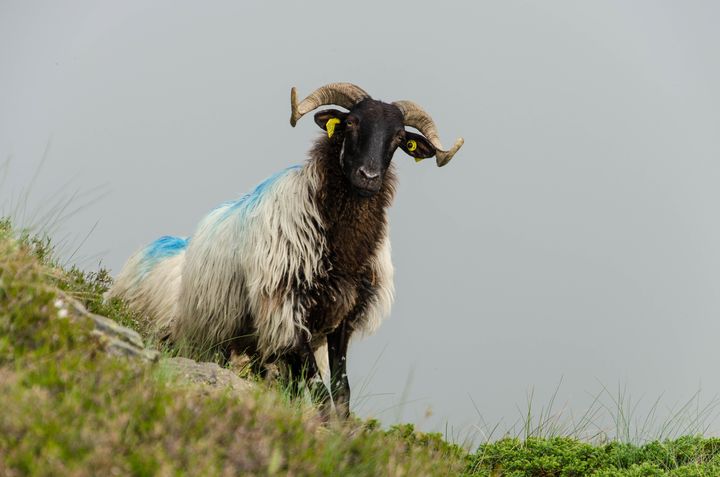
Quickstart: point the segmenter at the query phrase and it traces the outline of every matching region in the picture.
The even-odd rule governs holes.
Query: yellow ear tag
[[[406,147],[409,152],[414,152],[417,148],[417,143],[416,141],[411,139],[407,141],[406,146]],[[418,163],[424,159],[425,158],[414,157],[415,162]]]
[[[340,120],[336,118],[330,118],[326,123],[326,130],[329,138],[333,137],[335,126],[340,123]]]

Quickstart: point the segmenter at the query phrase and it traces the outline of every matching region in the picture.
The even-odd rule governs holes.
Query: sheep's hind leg
[[[346,370],[348,344],[352,330],[347,320],[345,320],[327,337],[328,343],[328,349],[330,372],[330,384],[332,396],[338,416],[342,419],[347,419],[350,415],[350,387]]]
[[[323,381],[316,362],[312,348],[309,342],[305,342],[299,350],[289,353],[286,360],[289,368],[289,381],[290,391],[293,397],[298,397],[302,394],[303,388],[300,383],[305,382],[314,403],[321,405],[321,412],[327,417],[331,401],[330,394]]]

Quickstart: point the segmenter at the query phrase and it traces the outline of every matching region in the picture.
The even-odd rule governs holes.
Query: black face
[[[434,156],[435,149],[424,136],[404,130],[402,111],[394,105],[370,99],[365,99],[357,104],[347,113],[336,110],[324,110],[315,114],[315,122],[326,131],[331,139],[341,144],[339,159],[343,173],[355,191],[362,196],[372,196],[381,189],[385,175],[395,151],[399,147],[412,156],[418,159]]]

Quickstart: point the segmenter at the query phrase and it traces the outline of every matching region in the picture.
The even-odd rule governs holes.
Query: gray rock
[[[157,362],[159,358],[159,352],[145,347],[141,337],[136,331],[123,326],[109,318],[91,313],[78,301],[68,296],[62,296],[56,305],[59,309],[66,310],[65,315],[75,319],[90,319],[94,326],[91,333],[103,344],[107,353],[150,362]],[[160,365],[183,380],[194,383],[198,383],[218,388],[225,388],[238,393],[244,392],[252,388],[252,384],[248,381],[241,378],[231,370],[223,368],[215,363],[205,362],[198,362],[184,357],[176,357],[161,360]]]
[[[135,331],[119,324],[115,321],[100,315],[89,313],[86,315],[93,320],[96,330],[106,335],[114,337],[116,339],[124,342],[131,346],[138,348],[144,348],[144,344],[139,334]]]
[[[191,359],[180,357],[175,357],[162,360],[161,364],[165,367],[172,373],[189,382],[205,384],[212,387],[223,388],[227,388],[235,392],[242,393],[252,388],[252,384],[246,380],[242,379],[230,370],[221,367],[215,363],[205,362],[197,362]]]
[[[158,360],[159,355],[158,351],[146,348],[139,334],[135,331],[123,326],[109,318],[91,313],[78,301],[67,296],[62,297],[63,306],[66,306],[71,316],[89,319],[94,325],[93,336],[97,337],[105,346],[106,351],[110,354],[132,358],[137,358],[147,361],[154,362]]]

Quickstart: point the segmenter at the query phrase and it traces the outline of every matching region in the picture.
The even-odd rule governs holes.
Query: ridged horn
[[[403,114],[404,118],[404,124],[417,129],[429,140],[436,150],[436,161],[438,168],[447,164],[464,143],[464,138],[458,138],[452,147],[448,150],[444,150],[438,135],[437,128],[434,122],[429,114],[417,104],[411,101],[403,100],[392,103],[399,108]]]
[[[371,96],[362,89],[352,83],[330,83],[315,90],[298,104],[297,99],[297,90],[293,86],[291,90],[291,113],[290,124],[294,127],[299,119],[304,115],[313,110],[323,105],[337,105],[350,110],[356,103]]]

